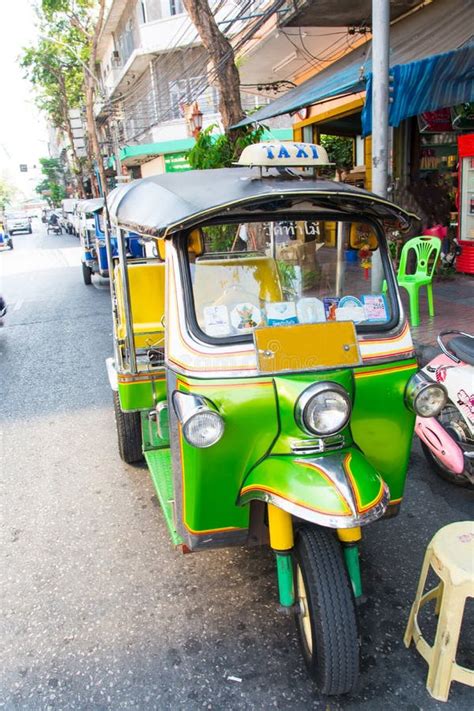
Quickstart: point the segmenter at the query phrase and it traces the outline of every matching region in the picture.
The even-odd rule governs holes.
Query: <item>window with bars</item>
[[[169,82],[170,117],[175,119],[183,116],[182,107],[183,104],[190,104],[195,101],[198,101],[200,110],[203,114],[216,113],[218,109],[218,92],[214,87],[206,86],[207,80],[205,75],[195,76]]]

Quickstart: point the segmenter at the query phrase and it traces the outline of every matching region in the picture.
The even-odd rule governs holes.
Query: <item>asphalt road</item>
[[[1,588],[0,707],[8,709],[263,709],[380,710],[473,709],[473,691],[454,682],[448,706],[432,700],[425,690],[426,664],[413,649],[405,650],[402,638],[426,545],[435,531],[447,523],[472,517],[474,496],[437,479],[428,469],[417,442],[414,446],[405,501],[399,518],[374,524],[366,530],[362,552],[363,575],[368,601],[360,610],[362,637],[362,673],[359,692],[350,698],[323,699],[307,678],[298,651],[292,620],[277,611],[274,566],[269,551],[234,549],[183,556],[172,548],[147,470],[122,464],[117,452],[112,403],[103,360],[111,353],[111,320],[107,282],[97,281],[88,288],[81,281],[78,241],[71,236],[47,237],[38,222],[33,235],[15,235],[15,251],[0,253],[1,291],[10,305],[5,327],[0,330],[0,405],[3,417],[1,484]],[[474,608],[467,605],[458,659],[465,663],[474,659]],[[425,625],[432,633],[433,615],[425,614]]]

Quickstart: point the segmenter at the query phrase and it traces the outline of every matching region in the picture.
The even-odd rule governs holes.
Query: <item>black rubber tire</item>
[[[351,584],[345,563],[341,545],[331,530],[307,524],[298,530],[293,554],[295,575],[295,590],[298,595],[298,566],[301,572],[307,597],[312,641],[312,651],[308,646],[303,629],[302,617],[300,609],[295,614],[296,627],[304,660],[309,674],[323,695],[336,695],[348,693],[354,690],[359,676],[360,649],[356,608]],[[295,604],[299,605],[298,597]]]
[[[92,269],[89,267],[84,263],[82,263],[82,268],[83,280],[85,285],[91,285],[92,283]]]
[[[11,250],[15,249],[14,248],[13,241],[11,238],[9,244]]]
[[[28,231],[28,234],[32,234],[32,228],[30,227]]]
[[[126,413],[121,410],[118,392],[114,391],[113,393],[114,409],[117,433],[119,453],[123,461],[129,464],[137,463],[143,461],[141,423],[140,413]]]
[[[423,442],[420,442],[425,456],[430,466],[440,477],[446,481],[459,487],[474,489],[474,485],[463,473],[459,474],[456,474],[447,470],[431,451],[427,445]]]

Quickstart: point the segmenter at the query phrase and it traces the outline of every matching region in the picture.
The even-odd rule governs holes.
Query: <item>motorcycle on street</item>
[[[460,331],[449,330],[440,332],[437,340],[441,350],[421,371],[418,375],[426,383],[435,382],[443,386],[445,393],[444,402],[440,395],[438,413],[430,416],[417,415],[415,431],[419,438],[426,458],[436,473],[444,479],[459,486],[474,488],[474,336]],[[447,336],[454,336],[445,343],[443,339]]]

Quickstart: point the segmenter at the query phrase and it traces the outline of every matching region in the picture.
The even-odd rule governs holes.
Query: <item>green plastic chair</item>
[[[412,238],[404,244],[401,254],[397,278],[398,285],[406,289],[409,296],[411,326],[415,327],[420,324],[419,311],[419,291],[422,286],[426,286],[428,302],[429,316],[434,317],[434,308],[432,288],[432,280],[441,249],[441,240],[434,236],[421,236]],[[414,274],[407,274],[406,270],[410,249],[416,253],[416,270]]]

